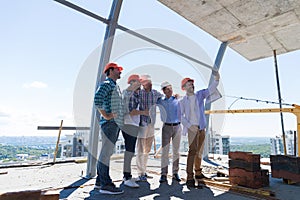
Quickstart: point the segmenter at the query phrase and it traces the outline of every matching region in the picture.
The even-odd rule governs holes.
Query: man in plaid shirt
[[[100,85],[95,94],[94,103],[101,115],[100,120],[101,131],[102,141],[102,146],[97,165],[97,176],[95,185],[95,189],[100,189],[99,192],[105,194],[120,194],[124,192],[124,191],[116,187],[112,181],[109,174],[109,168],[110,158],[113,153],[114,148],[119,135],[120,128],[123,123],[122,102],[122,98],[121,93],[119,87],[116,82],[117,79],[120,79],[121,72],[123,68],[115,63],[109,63],[104,67],[104,72],[107,77],[105,81]]]
[[[156,90],[152,89],[152,83],[150,75],[141,75],[141,84],[143,85],[143,89],[139,93],[139,110],[143,111],[148,110],[150,115],[140,115],[140,124],[138,136],[137,141],[137,154],[136,159],[138,175],[138,181],[147,181],[147,178],[151,178],[146,174],[146,169],[148,158],[149,153],[151,149],[152,144],[154,140],[154,126],[156,118],[156,104],[159,98],[163,96],[161,93]]]

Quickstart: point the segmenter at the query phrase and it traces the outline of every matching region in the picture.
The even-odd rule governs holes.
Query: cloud
[[[47,88],[48,86],[47,84],[39,81],[35,81],[31,83],[27,83],[23,84],[23,88],[29,89],[30,88],[35,88],[39,89],[43,88]]]
[[[11,116],[7,113],[0,111],[0,118],[3,118],[1,117],[6,118]]]
[[[8,110],[6,109],[8,108],[0,107],[0,118],[9,118],[11,116]]]

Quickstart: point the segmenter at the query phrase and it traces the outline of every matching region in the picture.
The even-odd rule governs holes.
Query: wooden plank
[[[40,190],[30,190],[26,191],[10,192],[0,194],[0,200],[40,200],[40,196],[41,192]]]
[[[218,182],[212,180],[204,179],[203,180],[199,180],[198,182],[204,185],[206,185],[219,188],[219,189],[223,189],[229,191],[248,195],[253,197],[257,197],[261,199],[266,199],[275,200],[278,198],[275,198],[275,193],[272,191],[265,189],[260,188],[258,189],[247,188],[245,187],[234,185],[226,183]]]

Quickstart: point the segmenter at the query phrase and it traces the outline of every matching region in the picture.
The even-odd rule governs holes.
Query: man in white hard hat
[[[162,145],[161,168],[161,174],[160,183],[167,182],[168,166],[169,160],[169,149],[171,140],[172,138],[172,170],[173,180],[177,181],[181,181],[181,180],[178,174],[179,168],[179,150],[181,137],[181,133],[182,129],[180,123],[181,116],[180,112],[180,108],[178,99],[173,95],[173,91],[172,86],[169,82],[165,81],[161,83],[161,89],[166,96],[158,100],[158,102],[160,109],[161,120],[163,121],[161,145]]]

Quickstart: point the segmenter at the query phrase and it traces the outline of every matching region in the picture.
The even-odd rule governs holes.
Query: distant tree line
[[[252,144],[244,144],[240,145],[230,145],[230,151],[235,151],[252,152],[254,154],[260,154],[261,156],[261,158],[269,158],[271,153],[271,149],[270,144],[256,144],[258,145]]]
[[[38,148],[23,146],[2,145],[0,143],[0,160],[17,160],[16,155],[19,154],[27,154],[29,155],[28,159],[39,159],[41,155],[46,154],[53,153],[54,150],[53,149],[45,148]]]

